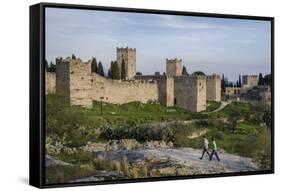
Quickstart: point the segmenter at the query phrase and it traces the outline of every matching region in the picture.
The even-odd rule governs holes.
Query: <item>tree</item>
[[[271,85],[271,81],[272,83],[271,78],[271,74],[267,74],[269,75],[265,75],[263,79],[264,81],[264,85],[272,86]]]
[[[112,78],[111,75],[111,69],[109,69],[108,72],[107,76],[108,78]]]
[[[73,53],[72,55],[72,59],[74,59],[75,61],[76,57]]]
[[[44,63],[45,65],[45,69],[47,72],[49,68],[48,64],[48,61],[46,59]]]
[[[197,71],[192,74],[193,75],[198,75],[205,76],[205,73],[201,71]]]
[[[188,76],[188,74],[185,66],[183,66],[182,73],[182,75]]]
[[[238,80],[239,84],[239,87],[242,87],[241,75],[239,73],[239,82]]]
[[[97,73],[97,65],[96,58],[93,57],[91,63],[91,73],[93,73],[93,72]]]
[[[56,65],[54,64],[53,63],[51,60],[50,65],[48,71],[51,72],[55,72],[56,70]]]
[[[272,125],[271,110],[267,110],[264,112],[263,119],[263,120],[268,128],[271,128],[272,126]]]
[[[121,79],[124,80],[125,80],[126,76],[125,63],[125,62],[126,61],[122,60],[121,69]]]
[[[99,75],[104,76],[104,72],[102,63],[101,62],[100,60],[98,64],[97,72]]]
[[[221,88],[222,92],[225,92],[225,84],[226,86],[225,81],[224,74],[222,74],[221,84]]]
[[[119,80],[120,79],[120,75],[118,63],[115,61],[116,62],[112,62],[111,71],[111,78],[114,79]]]
[[[136,72],[136,75],[142,75],[142,73],[140,72]]]
[[[264,85],[264,80],[262,74],[263,73],[259,73],[258,81],[258,85]]]
[[[236,83],[236,87],[239,87],[239,81],[237,79]]]

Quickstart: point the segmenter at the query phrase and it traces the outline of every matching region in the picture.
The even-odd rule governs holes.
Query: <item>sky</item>
[[[192,73],[196,71],[202,71],[207,74],[223,74],[231,81],[236,81],[239,75],[264,73],[262,74],[270,74],[271,68],[271,27],[269,21],[265,21],[201,17],[135,13],[72,9],[50,8],[46,8],[46,61],[55,63],[55,58],[71,56],[73,53],[85,62],[93,57],[102,62],[105,70],[109,68],[110,60],[116,60],[116,47],[125,47],[136,48],[137,66],[137,71],[146,74],[153,74],[157,71],[162,73],[165,72],[166,58],[181,58],[184,66],[187,68],[188,73]]]

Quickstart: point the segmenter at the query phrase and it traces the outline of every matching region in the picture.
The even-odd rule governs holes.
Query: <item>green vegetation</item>
[[[46,96],[46,137],[59,137],[64,146],[70,148],[78,148],[85,145],[89,142],[106,142],[112,139],[135,139],[140,142],[155,140],[162,140],[166,142],[172,141],[175,147],[183,147],[202,148],[202,135],[205,134],[208,138],[215,137],[219,149],[238,155],[252,158],[259,164],[262,169],[269,169],[271,164],[270,160],[271,156],[270,134],[271,118],[270,108],[260,105],[252,105],[248,103],[234,102],[217,112],[209,113],[220,106],[220,102],[208,102],[207,110],[203,112],[193,113],[177,107],[167,108],[159,104],[152,102],[145,104],[138,102],[134,102],[120,105],[93,101],[93,108],[88,109],[77,106],[69,106],[69,100],[55,94],[50,94]],[[126,160],[113,163],[97,158],[94,160],[92,154],[84,151],[78,150],[78,152],[68,153],[62,150],[60,153],[53,156],[63,161],[73,164],[75,166],[65,166],[58,168],[48,167],[46,174],[49,182],[58,182],[68,180],[72,180],[76,177],[92,174],[97,170],[114,170],[119,169],[133,177],[147,176],[147,169],[143,172],[139,172],[135,169],[128,170],[126,166]],[[183,121],[195,120],[189,123]],[[88,167],[79,168],[82,165]]]
[[[185,66],[183,66],[182,73],[182,75],[188,76],[187,70]]]
[[[102,76],[104,76],[104,71],[102,63],[99,61],[97,69],[97,73]]]
[[[210,112],[215,110],[219,108],[221,104],[220,102],[212,101],[207,101],[207,105],[206,112]]]
[[[97,63],[96,58],[93,57],[91,63],[91,70],[92,74],[93,72],[97,73]]]

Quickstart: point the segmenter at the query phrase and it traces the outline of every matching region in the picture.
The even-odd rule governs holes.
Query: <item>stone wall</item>
[[[121,104],[135,101],[139,101],[143,103],[150,101],[158,101],[159,97],[158,83],[155,81],[148,82],[130,81],[113,80],[105,78],[95,73],[91,73],[90,62],[83,63],[79,60],[73,60],[69,59],[71,60],[61,62],[58,68],[59,80],[60,84],[65,84],[65,88],[60,85],[57,87],[63,89],[58,92],[63,92],[65,96],[69,92],[70,103],[73,105],[79,105],[87,107],[92,107],[92,100],[100,101],[102,96],[105,102],[117,104]],[[63,72],[61,71],[63,68],[67,70]],[[66,87],[68,83],[69,88]]]
[[[46,95],[51,93],[55,93],[56,91],[56,73],[54,72],[45,72],[45,93]]]
[[[174,85],[175,105],[182,108],[195,112],[199,112],[205,110],[206,110],[206,77],[204,76],[189,76],[191,77],[183,76],[178,76],[180,77],[175,77],[174,81]]]
[[[170,107],[175,105],[182,108],[195,112],[199,112],[206,109],[207,89],[207,81],[206,76],[160,76],[156,78],[148,80],[134,80],[126,81],[107,79],[95,73],[91,73],[91,66],[90,61],[83,62],[79,59],[65,58],[67,59],[57,59],[56,78],[56,92],[69,98],[71,105],[80,105],[86,107],[92,107],[92,100],[100,101],[102,98],[104,102],[107,102],[117,104],[122,104],[137,101],[144,103],[151,101],[159,102],[165,106]],[[218,92],[220,88],[220,83],[215,80],[214,85],[210,85],[209,88],[213,87],[216,89],[213,94],[214,99],[218,99]]]
[[[225,90],[225,94],[230,96],[235,95],[240,95],[241,91],[241,87],[226,87]]]
[[[210,76],[207,76],[206,79],[206,96],[207,100],[212,101],[221,101],[221,79],[219,75],[214,74]]]

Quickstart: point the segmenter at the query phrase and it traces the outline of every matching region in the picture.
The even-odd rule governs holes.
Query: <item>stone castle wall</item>
[[[189,76],[191,77],[185,76],[181,76],[179,77],[175,77],[174,80],[174,85],[175,105],[182,108],[195,112],[199,112],[205,110],[206,110],[206,77],[204,76]]]
[[[127,81],[115,80],[107,79],[95,73],[91,73],[91,68],[90,62],[82,63],[76,60],[70,60],[67,62],[61,62],[60,66],[58,69],[58,73],[64,74],[59,77],[58,81],[69,81],[69,88],[63,88],[60,86],[63,90],[59,92],[68,92],[63,89],[69,89],[69,93],[70,103],[73,105],[79,105],[87,107],[92,107],[92,100],[100,101],[102,96],[105,102],[117,104],[130,103],[128,102],[139,101],[145,103],[149,101],[158,101],[159,95],[159,88],[157,82],[145,82],[141,83],[137,81]],[[59,70],[67,68],[69,72],[69,79],[67,72]],[[63,94],[67,96],[69,94],[65,93]]]
[[[206,78],[206,97],[208,101],[221,101],[221,79],[219,75],[212,74],[214,75],[208,76]]]
[[[45,72],[45,93],[46,95],[51,93],[55,93],[56,91],[56,73],[54,72]]]

